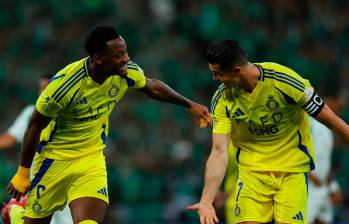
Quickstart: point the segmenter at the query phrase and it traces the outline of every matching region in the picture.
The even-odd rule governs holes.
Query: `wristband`
[[[11,182],[14,188],[20,192],[23,193],[25,193],[30,186],[30,168],[19,166],[18,170],[14,177],[12,178]]]

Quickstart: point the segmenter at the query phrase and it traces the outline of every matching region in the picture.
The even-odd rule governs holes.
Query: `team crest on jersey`
[[[36,199],[32,206],[33,211],[38,212],[40,212],[42,210],[42,206],[39,204],[37,199]]]
[[[56,105],[54,101],[51,97],[49,97],[49,96],[45,98],[45,102],[43,104],[43,110],[47,112],[48,111],[52,109],[55,109]]]
[[[279,108],[279,104],[274,98],[274,96],[270,95],[269,94],[268,99],[266,103],[266,106],[269,110],[274,111],[278,109]]]
[[[109,96],[113,98],[114,97],[118,94],[119,88],[115,85],[117,84],[112,84],[111,88],[109,90]]]

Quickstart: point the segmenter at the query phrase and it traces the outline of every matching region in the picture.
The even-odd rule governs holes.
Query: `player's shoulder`
[[[292,69],[286,66],[277,63],[271,62],[263,62],[261,63],[254,63],[258,68],[259,69],[261,74],[260,79],[262,81],[269,84],[281,89],[288,88],[296,89],[302,92],[303,92],[306,86],[306,80],[302,78],[299,74]]]
[[[82,80],[88,76],[87,71],[86,63],[88,58],[85,58],[78,61],[76,61],[68,65],[61,70],[54,76],[50,79],[49,84],[45,91],[49,95],[58,102],[65,96],[68,95],[68,96],[74,94],[71,92],[74,92],[81,87]]]
[[[219,85],[214,94],[211,100],[211,110],[212,114],[214,112],[216,107],[219,101],[220,102],[224,102],[230,98],[229,90],[233,91],[232,90],[231,88],[227,88],[223,83],[220,85]]]
[[[63,82],[63,83],[68,80],[74,80],[73,82],[77,80],[80,80],[87,75],[87,70],[86,66],[87,58],[83,58],[83,59],[73,62],[69,64],[62,69],[58,72],[50,79],[50,83],[54,81],[60,83],[58,82]]]
[[[143,71],[141,67],[136,63],[132,61],[129,61],[127,64],[127,69],[129,74],[140,73],[142,73],[143,75]]]
[[[128,84],[129,87],[140,88],[141,88],[145,85],[146,81],[145,82],[145,77],[144,73],[142,69],[139,65],[132,61],[129,61],[127,64],[127,73],[126,80]]]
[[[294,70],[289,67],[273,62],[263,62],[261,63],[253,63],[265,74],[279,74],[291,76],[297,78],[301,77],[294,71]]]
[[[219,85],[215,91],[215,92],[212,98],[212,101],[216,100],[216,99],[224,97],[226,94],[227,87],[226,87],[223,83]]]

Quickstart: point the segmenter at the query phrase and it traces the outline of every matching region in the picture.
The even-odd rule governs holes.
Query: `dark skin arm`
[[[49,124],[52,118],[47,117],[41,114],[36,110],[34,110],[33,114],[27,129],[26,130],[22,147],[21,154],[20,162],[20,166],[28,168],[30,168],[36,151],[37,147],[39,143],[41,131]],[[18,198],[23,194],[16,189],[15,189],[11,182],[10,184],[9,182],[8,189],[9,194],[13,195],[14,198]]]
[[[175,91],[167,85],[161,81],[156,79],[152,79],[146,78],[146,84],[140,91],[152,98],[160,101],[167,102],[179,105],[185,107],[191,114],[195,115],[196,121],[199,125],[200,119],[204,119],[207,123],[211,123],[210,112],[209,114],[208,108],[204,106],[194,102],[186,98]]]
[[[335,133],[343,140],[347,143],[349,143],[349,126],[340,118],[326,105],[325,105],[323,109],[321,111],[315,118],[320,122],[324,124]]]

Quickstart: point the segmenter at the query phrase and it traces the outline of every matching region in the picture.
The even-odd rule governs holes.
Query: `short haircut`
[[[247,56],[245,51],[241,46],[238,41],[231,40],[227,39],[227,40],[220,41],[215,43],[210,46],[207,50],[206,56],[207,56],[208,63],[213,64],[219,64],[221,70],[230,71],[233,67],[233,65],[242,64],[246,64],[247,62]]]
[[[102,53],[107,47],[107,42],[114,39],[119,38],[120,36],[116,30],[116,29],[110,26],[95,26],[90,32],[87,36],[84,45],[84,47],[87,52],[90,56],[93,54],[98,53]]]

